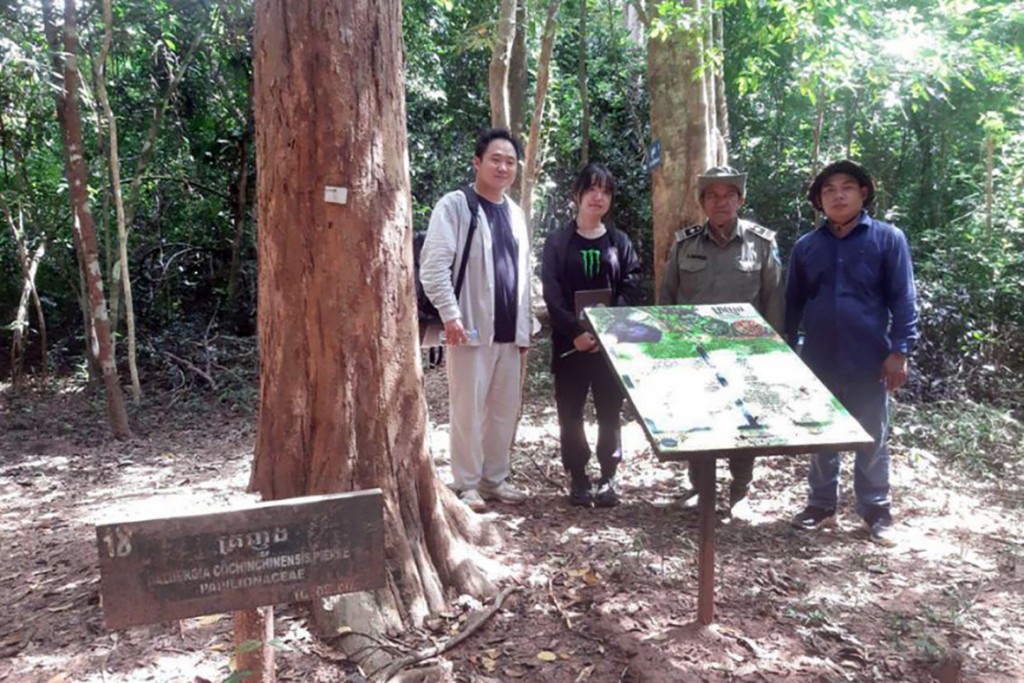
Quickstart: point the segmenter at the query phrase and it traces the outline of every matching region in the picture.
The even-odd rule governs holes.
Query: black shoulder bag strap
[[[472,241],[477,227],[479,206],[479,199],[472,185],[467,185],[459,189],[465,196],[470,213],[471,218],[460,265],[454,289],[455,297],[457,303],[464,280]]]

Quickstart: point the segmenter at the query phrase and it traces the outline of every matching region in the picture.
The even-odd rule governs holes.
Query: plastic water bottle
[[[475,344],[479,342],[479,331],[476,327],[465,331],[468,340],[467,343],[471,344]],[[441,344],[446,344],[445,333],[442,328],[439,337]]]

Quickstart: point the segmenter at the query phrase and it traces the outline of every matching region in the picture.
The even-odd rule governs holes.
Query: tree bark
[[[112,15],[111,0],[102,0],[102,7],[104,22],[104,38],[97,70],[97,92],[109,129],[109,164],[117,227],[118,243],[118,260],[120,276],[123,283],[128,342],[128,362],[131,382],[133,402],[137,406],[141,404],[141,389],[136,360],[136,342],[134,308],[127,247],[127,231],[126,218],[122,193],[119,160],[117,125],[106,90],[106,60],[112,44]],[[112,278],[112,299],[118,287],[117,278]],[[116,326],[112,324],[112,332],[116,333]]]
[[[127,438],[130,434],[126,409],[112,352],[110,328],[99,260],[97,239],[92,217],[89,209],[87,175],[83,154],[81,118],[77,100],[78,87],[77,48],[74,0],[64,0],[64,28],[63,93],[58,95],[58,108],[62,110],[61,120],[65,154],[65,164],[74,218],[74,233],[79,259],[80,268],[87,291],[89,306],[89,319],[87,323],[93,345],[93,354],[99,363],[106,392],[108,415],[113,433],[117,438]],[[52,38],[51,45],[56,43],[56,30],[52,21],[52,0],[42,0],[48,36]]]
[[[701,33],[703,44],[699,57],[699,68],[704,85],[707,102],[706,114],[707,126],[709,137],[711,164],[719,165],[719,155],[717,109],[715,105],[717,100],[716,91],[716,81],[714,77],[714,42],[713,13],[710,5],[713,0],[708,0],[700,10],[703,14],[703,29]]]
[[[31,300],[36,308],[37,315],[42,321],[41,308],[35,286],[35,276],[40,262],[45,252],[45,244],[40,244],[30,259],[27,254],[22,257],[22,266],[24,273],[23,289],[13,324],[11,355],[11,375],[12,385],[16,388],[21,386],[23,375],[26,332],[28,328],[29,301]],[[43,376],[45,380],[46,349],[45,344],[45,327],[42,327],[43,349]],[[24,245],[20,242],[19,250],[24,249]]]
[[[252,80],[248,79],[247,88],[246,109],[241,121],[243,131],[238,142],[238,174],[236,182],[234,229],[228,285],[228,309],[237,319],[241,307],[238,301],[238,283],[241,264],[241,255],[246,223],[248,194],[250,125],[249,114],[252,110]]]
[[[986,217],[986,236],[990,244],[994,244],[995,238],[993,227],[994,179],[994,136],[990,131],[986,136],[985,150],[986,164],[986,180],[985,195]]]
[[[675,25],[665,37],[648,36],[648,83],[650,102],[652,138],[661,142],[661,166],[652,172],[652,188],[655,282],[660,283],[663,270],[676,230],[699,222],[703,217],[697,194],[697,179],[699,174],[712,164],[713,158],[707,119],[708,102],[702,79],[696,75],[700,62],[700,36],[691,32]],[[652,2],[642,14],[650,19],[657,16],[657,6]],[[687,0],[686,4],[699,14],[699,0]]]
[[[488,75],[491,117],[491,127],[510,129],[509,86],[509,69],[515,32],[516,12],[516,0],[500,0],[498,11],[498,21],[496,26]]]
[[[590,127],[590,110],[587,81],[587,0],[579,0],[579,63],[578,68],[581,105],[581,166],[586,166],[589,159]]]
[[[19,220],[15,222],[3,193],[0,191],[0,202],[15,240],[19,261],[24,279],[23,290],[15,320],[12,338],[11,361],[11,370],[12,384],[17,387],[20,383],[23,369],[24,349],[23,331],[27,328],[28,316],[28,302],[30,298],[36,311],[41,349],[41,379],[46,380],[48,373],[47,332],[44,313],[35,284],[35,275],[39,264],[45,254],[46,240],[42,239],[33,256],[29,257],[24,235],[24,215],[19,205]]]
[[[431,612],[445,608],[447,590],[482,596],[495,590],[491,578],[468,543],[491,535],[436,477],[425,443],[427,420],[419,359],[413,273],[401,13],[399,0],[257,0],[254,51],[259,277],[260,415],[251,488],[269,499],[380,487],[385,495],[386,588],[340,599],[328,613],[314,606],[323,626],[378,618],[378,627],[398,629],[418,625]],[[347,188],[345,204],[325,202],[325,187]]]
[[[539,170],[540,149],[542,141],[542,127],[547,89],[549,84],[550,64],[557,24],[556,19],[561,0],[549,0],[538,65],[537,79],[535,89],[534,107],[530,125],[530,132],[526,147],[524,166],[521,181],[521,189],[520,204],[525,214],[531,243],[532,243],[533,228],[531,216],[532,211],[533,191]]]
[[[720,145],[718,152],[720,164],[727,164],[729,160],[728,148],[730,135],[727,100],[724,77],[725,48],[724,41],[724,10],[720,7],[713,10],[714,36],[715,52],[716,58],[714,68],[715,90],[716,98],[714,105],[717,111],[717,120]]]
[[[510,130],[517,139],[521,139],[523,133],[526,108],[527,82],[527,48],[528,0],[518,0],[516,14],[516,24],[509,69],[509,81],[508,88],[510,119]],[[513,188],[516,195],[519,188]],[[518,195],[514,198],[518,201]]]
[[[823,84],[819,90],[816,105],[816,115],[813,129],[812,138],[811,177],[811,182],[816,177],[818,172],[821,161],[820,156],[821,144],[821,140],[826,109],[826,98]]]

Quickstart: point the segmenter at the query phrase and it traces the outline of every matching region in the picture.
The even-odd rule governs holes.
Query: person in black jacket
[[[570,500],[573,505],[609,507],[619,504],[614,478],[621,456],[620,412],[624,396],[618,382],[606,360],[600,356],[597,339],[586,327],[577,306],[577,291],[592,290],[589,299],[602,299],[613,305],[636,304],[641,266],[629,238],[621,231],[604,224],[601,219],[609,212],[615,188],[615,177],[602,164],[589,164],[579,173],[572,190],[578,212],[576,218],[548,236],[543,253],[542,268],[543,293],[552,328],[552,359],[562,462],[570,477]],[[598,423],[597,458],[602,472],[595,493],[586,470],[591,453],[584,431],[583,413],[587,397],[592,392]]]

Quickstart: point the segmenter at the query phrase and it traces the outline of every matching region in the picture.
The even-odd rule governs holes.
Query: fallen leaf
[[[202,616],[197,619],[197,623],[200,625],[206,626],[215,624],[223,618],[226,614],[213,614],[211,615]]]
[[[507,676],[513,678],[523,678],[528,673],[524,670],[511,667],[508,667],[503,670],[503,673]]]
[[[554,652],[548,651],[542,651],[537,654],[537,659],[547,662],[552,662],[557,661],[558,657]]]
[[[493,659],[489,657],[485,656],[482,657],[480,662],[484,669],[489,673],[494,672],[497,666],[497,662]]]
[[[584,681],[588,680],[593,673],[595,666],[593,665],[588,665],[581,670],[574,683],[581,683]]]

